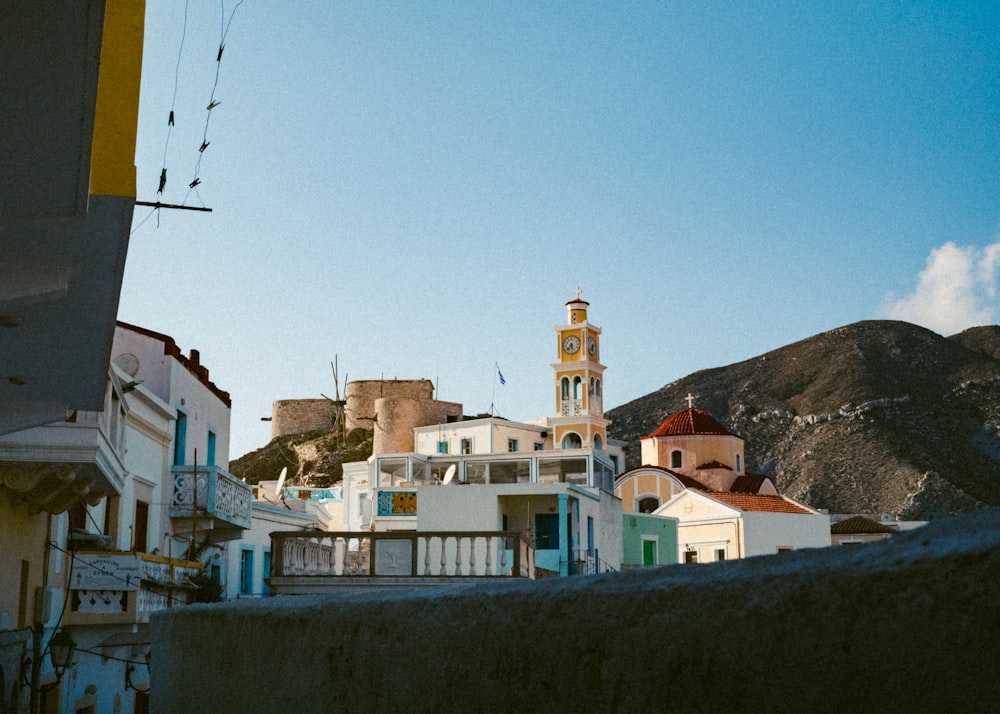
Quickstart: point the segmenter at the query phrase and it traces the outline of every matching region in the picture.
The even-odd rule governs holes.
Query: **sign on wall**
[[[140,585],[140,559],[137,554],[77,554],[73,560],[70,590],[92,590],[137,591]]]

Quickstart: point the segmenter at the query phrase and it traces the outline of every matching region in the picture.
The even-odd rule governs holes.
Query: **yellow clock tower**
[[[606,428],[610,421],[603,416],[603,373],[606,367],[600,363],[600,342],[601,328],[588,322],[587,315],[588,302],[580,298],[580,291],[577,287],[574,298],[566,303],[568,314],[567,324],[555,326],[558,342],[557,346],[559,359],[553,364],[556,394],[556,417],[551,419],[554,446],[558,449],[577,448],[592,448],[603,450],[607,440]]]

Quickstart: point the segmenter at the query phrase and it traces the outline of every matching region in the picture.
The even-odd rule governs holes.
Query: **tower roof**
[[[669,416],[650,436],[654,437],[692,435],[718,435],[742,437],[731,432],[709,414],[693,407],[688,407]]]

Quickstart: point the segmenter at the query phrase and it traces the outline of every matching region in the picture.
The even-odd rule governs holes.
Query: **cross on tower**
[[[688,403],[688,407],[689,409],[693,408],[693,406],[694,396],[689,392],[688,396],[687,394],[686,400]]]
[[[575,298],[578,302],[579,301],[581,292],[581,287],[577,286],[574,292],[575,292]]]

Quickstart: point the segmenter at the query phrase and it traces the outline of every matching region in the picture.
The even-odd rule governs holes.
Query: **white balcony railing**
[[[534,578],[534,549],[520,532],[433,532],[399,531],[368,533],[295,531],[271,533],[272,548],[271,581],[285,577],[313,576],[321,578],[338,578],[359,576],[380,577],[511,577]]]
[[[197,505],[197,514],[215,518],[227,525],[245,529],[250,527],[253,496],[252,487],[217,466],[198,466],[196,471],[193,465],[180,465],[172,467],[173,487],[170,513],[171,517],[180,518],[191,517]]]

